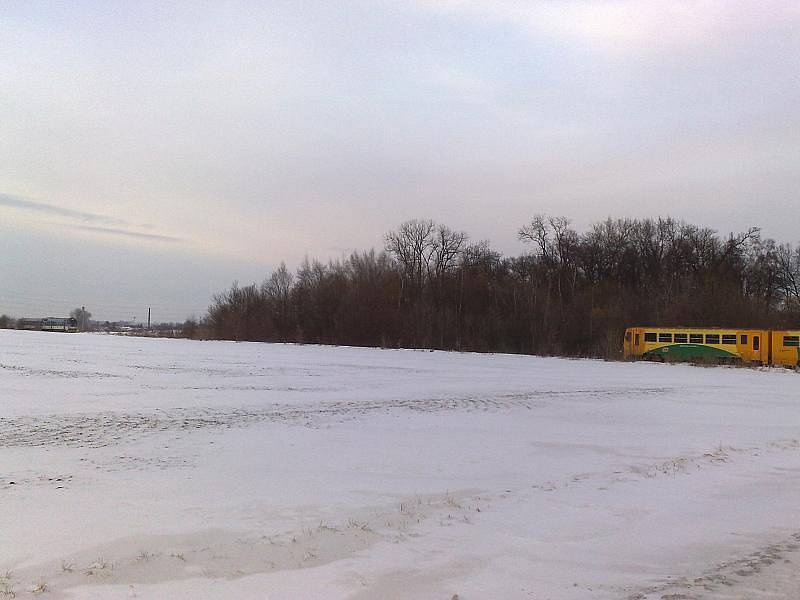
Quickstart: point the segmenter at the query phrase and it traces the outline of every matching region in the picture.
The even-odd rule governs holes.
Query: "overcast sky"
[[[800,241],[800,2],[539,2],[434,0],[368,1],[44,2],[3,2],[0,24],[0,311],[17,315],[62,314],[80,303],[103,319],[142,318],[150,304],[158,321],[202,314],[212,294],[233,282],[259,281],[282,260],[295,267],[305,255],[327,259],[360,248],[381,247],[383,233],[410,217],[433,218],[514,254],[524,251],[514,233],[536,213],[567,215],[581,229],[602,218],[670,215],[727,232],[760,225],[766,235],[784,241]]]

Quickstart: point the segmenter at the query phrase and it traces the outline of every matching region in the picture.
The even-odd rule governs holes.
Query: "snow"
[[[790,598],[800,589],[800,501],[800,375],[784,370],[719,368],[417,351],[149,339],[0,330],[0,598],[46,590],[48,598],[427,598],[468,600],[482,598]]]

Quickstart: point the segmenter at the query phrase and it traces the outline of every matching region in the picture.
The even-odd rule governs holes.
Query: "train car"
[[[635,327],[626,329],[624,341],[624,358],[629,359],[647,359],[665,361],[682,361],[724,363],[742,363],[771,364],[771,344],[770,331],[765,330],[728,328],[650,327]]]
[[[771,348],[772,363],[776,366],[797,367],[800,363],[800,330],[781,330],[777,331],[772,331]]]
[[[42,323],[43,319],[25,318],[17,319],[16,328],[22,330],[27,330],[42,331]]]
[[[65,332],[74,333],[78,331],[78,326],[77,319],[73,318],[64,318],[48,317],[41,320],[41,330],[46,331]]]

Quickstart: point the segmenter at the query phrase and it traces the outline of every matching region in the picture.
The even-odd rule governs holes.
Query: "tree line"
[[[623,330],[630,325],[752,327],[800,327],[800,248],[763,238],[757,228],[724,237],[712,230],[672,219],[608,219],[578,233],[564,217],[537,216],[516,232],[526,251],[518,256],[504,256],[485,241],[471,242],[467,234],[430,220],[409,220],[384,236],[384,249],[351,253],[350,257],[326,262],[306,259],[293,273],[283,264],[260,284],[233,287],[215,295],[197,334],[218,339],[503,352],[614,358],[620,355]]]

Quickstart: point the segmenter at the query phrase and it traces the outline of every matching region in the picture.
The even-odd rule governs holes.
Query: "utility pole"
[[[81,329],[82,331],[86,331],[86,313],[85,306],[81,306]]]
[[[151,309],[152,308],[148,307],[148,313],[147,328],[148,332],[150,330],[151,322]]]

